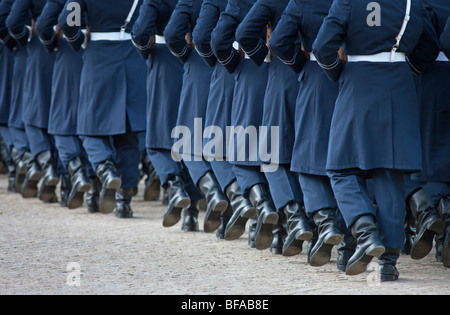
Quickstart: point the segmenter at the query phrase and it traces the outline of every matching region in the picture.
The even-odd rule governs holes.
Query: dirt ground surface
[[[450,269],[435,261],[434,250],[424,259],[416,261],[405,255],[401,256],[398,263],[401,279],[392,283],[379,283],[375,278],[376,263],[364,274],[351,277],[337,271],[335,249],[331,262],[320,268],[307,265],[306,244],[302,253],[293,257],[285,257],[271,254],[269,250],[259,251],[248,246],[247,232],[237,241],[218,240],[215,234],[207,234],[202,231],[204,213],[200,213],[200,232],[188,233],[181,230],[181,222],[170,228],[162,228],[162,218],[166,208],[160,201],[144,202],[141,193],[133,199],[134,219],[117,219],[114,214],[89,214],[86,207],[75,210],[69,210],[57,204],[45,204],[37,199],[22,199],[20,195],[6,192],[7,180],[6,175],[0,175],[0,294],[5,295],[225,295],[365,295],[373,294],[392,295],[450,295]]]

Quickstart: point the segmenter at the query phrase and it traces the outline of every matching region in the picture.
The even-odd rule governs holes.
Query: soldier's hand
[[[346,54],[344,52],[343,47],[341,47],[338,52],[339,57],[343,66],[345,66],[348,60],[348,58]]]
[[[311,60],[310,59],[310,57],[311,53],[305,50],[304,46],[303,45],[302,43],[301,48],[301,49],[307,61]]]

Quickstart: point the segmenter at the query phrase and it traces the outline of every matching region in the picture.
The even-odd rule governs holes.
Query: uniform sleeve
[[[240,56],[237,50],[233,46],[235,39],[235,32],[240,22],[240,8],[237,0],[230,0],[224,12],[222,12],[216,27],[212,33],[211,38],[211,43],[212,49],[219,62],[226,68],[229,73],[233,73],[237,67],[240,61]]]
[[[32,7],[32,3],[31,0],[16,0],[12,6],[9,16],[6,21],[6,25],[12,37],[22,46],[26,45],[30,39],[32,35],[32,31],[31,26],[27,25],[27,23],[29,20],[29,13]]]
[[[412,53],[407,56],[407,61],[411,68],[414,75],[417,75],[424,71],[432,65],[435,61],[438,56],[440,51],[439,42],[437,31],[439,27],[437,17],[430,6],[424,1],[423,15],[424,19],[424,28],[418,43],[414,49]]]
[[[41,41],[50,53],[54,51],[57,47],[59,41],[54,29],[54,26],[58,24],[58,18],[64,6],[64,3],[60,1],[48,0],[44,7],[42,12],[36,22],[36,31]]]
[[[268,23],[273,19],[276,2],[273,0],[269,1],[265,0],[258,0],[253,6],[242,22],[238,27],[236,34],[236,40],[244,51],[256,65],[261,66],[269,53],[269,49],[266,44],[266,40],[261,37],[261,35],[267,27]]]
[[[299,31],[301,27],[302,15],[301,7],[298,0],[290,1],[283,14],[276,28],[272,34],[269,44],[272,50],[282,61],[284,63],[292,68],[294,72],[299,73],[302,71],[303,67],[306,62],[306,58],[301,48],[301,44],[298,43]]]
[[[212,51],[211,44],[211,34],[217,24],[220,17],[221,12],[216,0],[205,0],[202,5],[197,23],[193,33],[193,41],[197,51],[201,57],[205,60],[206,63],[212,67],[217,63],[217,59]]]
[[[17,43],[15,40],[10,34],[6,25],[6,20],[9,15],[12,5],[13,1],[11,0],[4,0],[0,2],[0,42],[6,46],[12,52],[17,45]]]
[[[193,14],[193,10],[190,1],[186,0],[179,0],[179,1],[164,32],[166,43],[173,55],[177,57],[182,63],[185,63],[193,49],[190,44],[186,40],[186,36],[190,31],[189,25]]]
[[[349,0],[335,0],[332,5],[328,15],[325,19],[321,27],[317,37],[313,45],[313,52],[319,64],[325,71],[330,80],[337,82],[343,69],[343,65],[338,55],[338,51],[344,42],[350,17],[351,9]]]
[[[443,51],[450,60],[450,18],[449,18],[446,25],[444,30],[441,35],[440,40],[441,47]]]
[[[158,11],[161,5],[161,0],[145,0],[143,4],[140,9],[139,15],[134,25],[131,33],[132,37],[132,41],[134,45],[138,51],[144,59],[148,59],[150,55],[151,51],[151,37],[155,34],[156,30],[156,23],[158,16]]]
[[[69,21],[71,16],[75,11],[74,6],[79,5],[81,17],[86,11],[86,6],[83,0],[72,0],[67,2],[58,19],[58,24],[60,28],[63,32],[67,40],[73,49],[77,51],[83,47],[87,40],[86,36],[82,31],[81,26],[73,25],[69,25],[68,21]]]

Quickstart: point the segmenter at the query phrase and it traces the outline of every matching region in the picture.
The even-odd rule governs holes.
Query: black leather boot
[[[310,264],[311,262],[311,256],[312,250],[317,242],[318,238],[318,230],[316,225],[315,224],[312,226],[313,230],[313,236],[307,245],[307,263]]]
[[[147,176],[145,180],[144,201],[154,201],[159,199],[161,190],[161,184],[160,179],[155,169],[148,156],[146,155],[142,161],[143,167]]]
[[[70,179],[70,175],[68,174],[63,174],[61,175],[60,184],[60,192],[61,200],[60,202],[61,206],[66,207],[68,206],[68,201],[72,186]]]
[[[225,234],[227,225],[230,219],[233,212],[232,207],[230,206],[228,206],[226,210],[222,212],[221,213],[221,223],[217,230],[216,231],[216,237],[219,239],[225,239]]]
[[[167,189],[169,201],[168,207],[164,215],[163,222],[163,227],[170,227],[178,223],[181,218],[181,212],[183,209],[188,207],[191,201],[185,189],[184,183],[181,177],[177,176],[174,176],[168,180],[167,185]]]
[[[184,209],[183,213],[184,219],[183,217],[182,229],[183,231],[190,232],[195,232],[199,231],[198,214],[199,216],[198,201],[191,201],[190,205]]]
[[[69,209],[74,209],[78,208],[82,206],[84,201],[84,194],[91,189],[91,184],[89,179],[84,168],[84,166],[80,158],[78,157],[69,162],[68,171],[70,176],[71,186],[71,190],[67,201]]]
[[[258,218],[257,219],[257,224],[255,232],[255,248],[259,250],[263,250],[268,248],[271,246],[273,239],[273,227],[278,221],[279,217],[274,205],[270,194],[268,189],[265,185],[261,184],[257,184],[250,189],[249,196],[250,201],[256,210]]]
[[[408,219],[408,217],[405,221],[405,242],[403,250],[402,248],[402,253],[406,255],[410,255],[411,253],[412,246],[414,241],[414,238],[416,234],[415,221],[414,219]]]
[[[346,272],[347,275],[357,275],[366,271],[368,265],[374,257],[379,257],[385,252],[385,248],[378,234],[374,219],[372,215],[365,215],[358,218],[351,228],[352,233],[357,241],[355,252],[349,260],[347,265]]]
[[[379,269],[379,278],[381,282],[392,281],[398,280],[399,276],[399,273],[396,267],[396,263],[399,257],[400,253],[400,249],[386,248],[385,253],[381,255],[378,259]]]
[[[207,204],[206,212],[204,220],[204,232],[209,233],[213,232],[220,226],[221,222],[220,216],[222,212],[226,210],[229,204],[227,199],[220,187],[215,176],[212,172],[208,172],[199,180],[198,185],[199,188],[205,196]]]
[[[10,163],[9,165],[8,163],[8,186],[7,190],[14,193],[17,192],[15,183],[16,173],[16,166],[14,163]]]
[[[331,254],[332,248],[340,243],[342,239],[342,235],[337,225],[336,220],[336,209],[323,209],[313,213],[313,219],[317,227],[318,231],[318,238],[315,245],[311,250],[310,265],[313,266],[322,266],[329,262],[331,258]]]
[[[92,177],[94,178],[90,178],[91,186],[89,190],[86,194],[86,203],[88,207],[88,212],[91,213],[96,213],[100,212],[100,207],[99,203],[101,188],[101,184],[100,180],[96,177]]]
[[[44,201],[49,201],[55,198],[56,194],[56,188],[60,181],[60,177],[56,170],[55,163],[51,151],[45,151],[39,154],[38,154],[36,158],[43,172],[43,176],[38,195],[39,200]]]
[[[411,258],[416,259],[421,259],[428,255],[432,249],[433,245],[433,240],[436,234],[438,234],[442,232],[444,228],[444,224],[437,210],[431,206],[424,191],[420,189],[409,198],[409,204],[411,211],[416,219],[416,223],[417,233],[414,239],[411,250]]]
[[[116,195],[116,209],[115,214],[117,218],[125,219],[126,218],[132,218],[133,216],[133,212],[131,208],[131,202],[133,194],[133,187],[129,187],[131,188],[122,188],[117,191],[115,195]]]
[[[116,201],[115,194],[121,187],[122,183],[115,166],[113,162],[107,160],[97,166],[96,173],[100,180],[102,187],[99,198],[99,209],[101,213],[106,214],[113,212],[116,206]]]
[[[284,213],[280,211],[278,221],[273,227],[272,233],[274,237],[272,243],[270,247],[270,252],[275,255],[281,255],[283,252],[283,248],[287,234],[286,225],[286,217]]]
[[[258,223],[256,219],[250,219],[249,224],[248,244],[250,247],[251,248],[255,248],[256,226],[257,228]]]
[[[301,253],[304,241],[310,241],[313,235],[312,229],[309,223],[309,220],[303,208],[299,203],[295,202],[291,202],[283,208],[283,211],[286,216],[287,220],[287,226],[288,234],[285,240],[282,252],[283,256],[292,256]]]
[[[342,272],[345,272],[346,270],[347,265],[350,258],[355,252],[356,248],[356,239],[351,235],[344,235],[343,239],[342,240],[337,247],[337,254],[338,252],[337,261],[337,269]]]
[[[440,214],[443,221],[445,225],[445,227],[441,235],[442,242],[441,259],[442,262],[445,267],[450,268],[450,196],[446,196],[440,200],[437,209]]]
[[[243,196],[241,189],[237,181],[235,181],[229,185],[226,190],[226,194],[228,198],[233,212],[226,227],[225,234],[225,240],[235,240],[241,237],[245,232],[246,224],[249,219],[256,219],[256,210],[248,199]]]
[[[15,166],[14,175],[15,173],[14,182],[15,192],[20,193],[21,193],[21,191],[22,185],[26,174],[27,168],[26,170],[26,165],[22,160],[16,148],[14,146],[11,151],[11,157]]]
[[[41,168],[37,162],[32,158],[31,154],[25,153],[22,158],[22,162],[26,165],[26,173],[22,183],[21,192],[23,198],[32,198],[37,197],[38,193],[38,182],[42,179],[43,175]],[[23,164],[22,165],[19,170],[19,175],[23,174]]]

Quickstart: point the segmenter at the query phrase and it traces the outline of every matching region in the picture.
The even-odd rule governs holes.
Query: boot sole
[[[40,172],[36,172],[34,175],[25,182],[25,178],[22,187],[21,191],[23,199],[24,198],[33,198],[37,196],[38,190],[37,186],[39,182],[42,178],[44,174]]]
[[[58,178],[54,178],[44,185],[45,184],[43,184],[39,191],[38,196],[39,200],[44,201],[49,201],[51,200],[55,197],[55,193],[56,187],[59,183],[60,179]]]
[[[175,202],[175,204],[171,210],[166,211],[163,221],[163,227],[169,227],[173,226],[179,222],[181,218],[181,214],[182,210],[190,205],[190,199],[186,198],[183,198]],[[170,205],[169,208],[170,210]]]
[[[411,249],[411,258],[417,260],[421,259],[427,256],[431,251],[433,247],[433,241],[435,235],[441,233],[445,227],[444,222],[440,219],[435,221],[428,227],[420,238],[415,239],[413,245]]]
[[[211,210],[207,216],[205,217],[204,224],[204,232],[207,233],[211,233],[217,230],[219,227],[221,223],[221,211],[215,211]]]
[[[263,250],[268,249],[271,245],[273,241],[274,236],[272,231],[273,227],[276,223],[272,224],[263,224],[259,221],[255,231],[255,238],[254,245],[255,243],[255,248],[259,250]]]
[[[100,212],[104,214],[108,214],[114,211],[114,210],[116,206],[116,202],[115,193],[120,189],[121,185],[122,184],[120,179],[116,178],[115,178],[109,182],[107,187],[104,188],[104,193],[102,197],[100,198],[99,207]]]
[[[342,236],[336,234],[330,236],[323,241],[320,246],[315,245],[311,253],[310,264],[312,266],[319,267],[324,265],[328,263],[331,259],[331,254],[333,247],[339,244],[342,240]]]
[[[226,230],[224,239],[230,241],[238,239],[245,233],[246,225],[248,218],[244,217],[240,216],[242,217],[238,217],[236,221],[228,225]]]
[[[86,184],[79,188],[76,192],[72,198],[69,197],[67,206],[69,210],[73,210],[78,208],[82,206],[84,202],[84,194],[88,192],[91,189],[92,185],[88,183],[86,183]]]
[[[278,221],[279,217],[277,213],[276,212],[272,212],[266,215],[266,216],[262,218],[261,222],[264,224],[271,225],[275,225]]]
[[[366,271],[368,266],[374,257],[378,257],[382,255],[385,251],[385,247],[376,246],[372,248],[370,246],[366,251],[366,253],[359,259],[347,267],[345,274],[348,275],[352,276],[360,274]]]
[[[256,209],[252,207],[253,208],[250,208],[242,213],[241,217],[249,219],[257,219],[257,214]]]
[[[289,241],[285,241],[282,252],[282,255],[288,257],[297,255],[301,253],[303,249],[303,243],[305,243],[301,240],[298,240],[294,239],[290,242]]]
[[[219,201],[219,202],[212,206],[212,212],[221,212],[225,211],[228,207],[229,205],[228,201],[222,200],[223,201]]]

